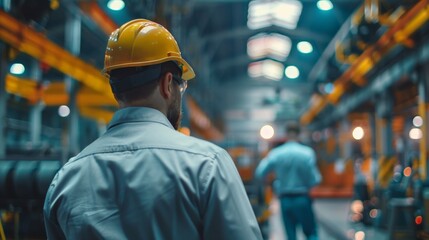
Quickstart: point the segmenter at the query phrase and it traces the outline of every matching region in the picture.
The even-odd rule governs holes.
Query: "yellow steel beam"
[[[427,154],[428,150],[427,145],[427,139],[428,121],[427,117],[428,105],[422,98],[419,98],[418,107],[418,112],[422,119],[423,125],[420,127],[422,132],[422,136],[419,142],[420,155],[419,168],[419,173],[422,180],[426,180],[427,176],[426,177],[427,172],[426,168],[427,164]]]
[[[45,88],[42,92],[40,100],[44,102],[45,105],[50,106],[56,106],[61,105],[68,104],[69,100],[69,95],[66,91],[65,84],[60,82],[55,82],[57,83],[52,83]],[[87,88],[83,88],[78,91],[76,98],[76,102],[78,106],[86,107],[91,106],[95,107],[96,106],[117,106],[117,102],[105,96],[95,92]]]
[[[98,121],[103,123],[106,124],[110,121],[113,116],[114,113],[111,111],[105,110],[100,108],[88,107],[80,107],[79,109],[80,113],[82,116],[97,120]]]
[[[32,103],[33,103],[37,102],[40,97],[40,93],[39,88],[36,82],[32,80],[28,79],[21,79],[9,74],[10,75],[6,75],[6,91],[12,94],[20,96],[27,99]]]
[[[371,46],[367,49],[364,52],[352,65],[349,69],[334,82],[334,91],[323,99],[326,104],[312,104],[309,109],[301,118],[301,122],[309,124],[323,109],[327,105],[327,100],[331,103],[336,104],[348,89],[352,81],[361,86],[366,83],[365,76],[378,62],[384,54],[385,54],[397,44],[411,44],[406,40],[425,23],[429,20],[429,0],[420,0],[414,7],[409,10],[384,34],[380,38],[375,45]],[[337,86],[340,88],[336,90]]]
[[[77,80],[81,82],[86,86],[103,95],[105,95],[109,98],[114,99],[107,80],[98,69],[78,58],[54,43],[40,33],[34,30],[28,26],[20,22],[3,11],[0,10],[0,39],[15,48],[53,67]]]
[[[80,8],[93,19],[93,21],[97,23],[104,32],[108,35],[116,29],[118,28],[117,24],[99,7],[99,6],[96,0],[87,2],[85,1],[80,3]]]
[[[69,96],[66,90],[65,84],[62,82],[53,82],[43,85],[38,84],[36,81],[29,79],[22,79],[9,74],[6,77],[6,91],[12,94],[20,96],[29,100],[33,104],[41,100],[45,105],[50,106],[66,105],[69,101]],[[92,90],[87,87],[82,87],[77,94],[77,105],[82,107],[95,106],[117,106],[117,102],[113,99]]]

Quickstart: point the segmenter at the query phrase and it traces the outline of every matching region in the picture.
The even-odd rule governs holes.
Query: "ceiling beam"
[[[277,87],[294,89],[301,94],[312,94],[312,89],[310,88],[311,84],[306,82],[297,82],[293,80],[289,81],[285,80],[279,81],[275,81],[264,79],[253,79],[249,77],[243,77],[232,81],[227,81],[221,84],[217,87],[224,89],[230,89],[234,90],[239,89],[243,91],[258,88],[273,88]]]
[[[202,39],[205,43],[218,42],[227,40],[233,38],[238,38],[247,37],[263,32],[279,33],[287,36],[291,38],[303,39],[307,39],[324,44],[328,43],[331,39],[328,35],[318,34],[311,30],[302,28],[292,29],[288,29],[280,27],[273,26],[260,29],[253,30],[246,27],[240,27],[205,36]]]
[[[218,61],[217,63],[213,64],[212,69],[211,67],[212,72],[222,72],[232,67],[245,66],[253,62],[259,61],[263,60],[271,58],[256,59],[252,59],[246,54],[241,54],[243,55],[236,56],[232,58],[228,58],[227,60]],[[312,67],[309,62],[300,60],[295,57],[295,58],[292,57],[288,57],[283,63],[282,61],[283,64],[290,65],[294,65],[298,66],[301,70],[301,72],[309,72]]]
[[[337,44],[345,39],[350,30],[353,17],[357,12],[362,11],[363,7],[361,7],[347,19],[340,28],[336,35],[332,38],[328,45],[323,52],[321,56],[311,70],[308,77],[309,81],[313,82],[317,80],[318,76],[320,75],[322,71],[325,71],[327,62],[335,53]]]

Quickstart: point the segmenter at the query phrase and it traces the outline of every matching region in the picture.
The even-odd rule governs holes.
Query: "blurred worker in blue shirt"
[[[269,173],[274,171],[276,178],[273,184],[274,191],[279,198],[281,206],[282,214],[288,240],[296,240],[296,229],[298,225],[302,226],[303,231],[307,238],[313,240],[318,239],[317,230],[314,213],[312,207],[312,200],[309,195],[310,189],[321,182],[321,176],[316,165],[316,158],[314,150],[298,142],[300,130],[299,125],[295,123],[288,123],[286,127],[288,141],[285,143],[271,150],[258,166],[255,173],[256,178],[263,179]]]
[[[65,164],[52,181],[45,200],[44,213],[48,239],[141,239],[152,240],[183,239],[190,240],[203,239],[260,240],[262,236],[241,180],[232,160],[226,151],[208,142],[185,135],[177,131],[180,125],[182,96],[190,79],[194,78],[195,74],[191,67],[182,57],[178,46],[173,36],[162,25],[143,19],[138,19],[125,24],[111,34],[106,50],[104,70],[109,79],[112,91],[121,109],[115,113],[109,125],[106,133]]]

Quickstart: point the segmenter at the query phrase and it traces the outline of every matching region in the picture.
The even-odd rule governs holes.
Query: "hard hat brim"
[[[132,62],[120,64],[113,65],[107,68],[103,69],[103,72],[108,74],[111,71],[115,69],[134,67],[146,66],[158,64],[169,61],[175,61],[182,65],[182,79],[187,81],[192,79],[195,78],[195,73],[192,67],[183,58],[174,56],[170,56],[162,59],[158,59],[155,61],[136,62]]]

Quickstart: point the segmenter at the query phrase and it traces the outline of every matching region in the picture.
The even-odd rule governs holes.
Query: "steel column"
[[[393,97],[389,88],[387,88],[380,96],[380,98],[376,107],[376,111],[377,115],[383,119],[383,124],[381,131],[381,147],[382,155],[390,157],[394,154],[393,147],[393,136],[392,123],[393,101]]]
[[[377,137],[376,118],[376,114],[370,112],[369,116],[369,120],[371,139],[371,173],[372,179],[376,180],[378,176],[378,155],[379,157],[377,150]]]
[[[78,82],[70,76],[66,76],[65,80],[69,97],[69,102],[70,114],[68,120],[68,131],[69,136],[68,138],[69,142],[66,156],[67,158],[76,154],[80,151],[79,140],[79,135],[80,131],[79,124],[79,112],[77,107],[76,100],[78,89]],[[65,48],[70,51],[73,55],[77,56],[80,54],[81,36],[81,19],[79,15],[75,15],[69,11],[68,14],[66,23],[65,40]]]
[[[340,148],[340,157],[345,161],[351,158],[353,154],[353,146],[351,141],[353,141],[350,133],[351,131],[350,121],[346,118],[340,122],[339,131],[339,133],[342,135],[339,137],[340,141],[339,140]]]
[[[42,112],[44,108],[44,104],[41,102],[37,102],[32,108],[30,114],[30,132],[31,142],[33,147],[37,147],[40,146],[41,142],[42,116]],[[32,62],[31,71],[31,78],[36,81],[39,82],[41,81],[41,70],[39,66],[39,62],[38,61],[34,59]]]
[[[382,187],[387,187],[393,173],[392,171],[394,163],[394,159],[392,158],[394,153],[393,148],[393,139],[392,120],[393,102],[393,98],[390,88],[386,88],[378,97],[375,111],[377,119],[376,122],[376,133],[377,139],[376,139],[378,162],[378,166],[377,179],[376,184]]]
[[[4,158],[6,155],[6,135],[5,131],[6,115],[7,102],[6,85],[6,76],[8,72],[8,68],[7,70],[8,65],[7,50],[6,44],[0,42],[0,159]]]

